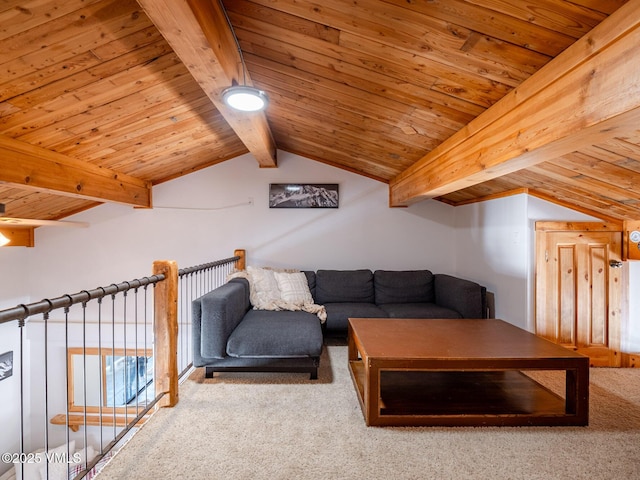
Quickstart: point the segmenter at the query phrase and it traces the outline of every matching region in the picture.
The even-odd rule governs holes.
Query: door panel
[[[557,339],[558,343],[568,346],[572,346],[576,345],[576,329],[577,309],[576,300],[577,296],[576,277],[577,271],[575,245],[560,245],[557,252],[558,262],[558,275],[559,279],[558,288],[562,294],[558,296],[560,304],[558,309],[560,313]]]
[[[608,299],[608,287],[607,270],[609,267],[605,259],[608,258],[607,245],[600,245],[596,246],[590,245],[589,250],[591,285],[590,291],[591,295],[590,301],[590,320],[589,324],[590,330],[588,338],[590,346],[608,346],[608,315],[607,311]]]
[[[536,277],[536,330],[537,334],[590,357],[592,366],[620,366],[619,343],[619,327],[621,308],[621,272],[619,268],[612,268],[610,262],[620,260],[622,252],[621,246],[622,232],[613,232],[604,225],[604,231],[586,231],[574,230],[580,226],[572,223],[570,231],[547,231],[537,226]]]

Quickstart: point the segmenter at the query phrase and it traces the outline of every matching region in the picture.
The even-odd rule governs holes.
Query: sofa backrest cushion
[[[434,302],[435,298],[434,287],[434,275],[429,270],[397,271],[376,270],[374,274],[375,298],[375,303],[379,305],[384,304],[415,303],[429,303]]]
[[[461,314],[463,318],[486,318],[486,288],[474,282],[445,274],[436,274],[434,283],[435,289],[436,301],[438,305],[456,310]]]
[[[362,269],[360,270],[318,270],[316,273],[316,295],[315,299],[317,304],[350,302],[357,303],[374,303],[374,295],[373,274],[371,270]]]
[[[303,271],[307,278],[307,280],[311,294],[314,299],[316,298],[316,276],[315,271]]]

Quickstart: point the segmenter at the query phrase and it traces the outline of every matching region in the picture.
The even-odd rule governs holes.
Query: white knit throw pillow
[[[306,275],[302,272],[291,273],[279,272],[274,272],[275,277],[280,291],[281,299],[285,302],[300,306],[306,304],[313,304],[313,298],[309,289]]]
[[[255,309],[266,309],[275,302],[280,301],[281,297],[280,291],[273,270],[248,266],[247,269],[250,285],[250,301]]]

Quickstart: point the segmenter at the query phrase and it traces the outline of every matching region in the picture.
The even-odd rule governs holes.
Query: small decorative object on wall
[[[339,200],[339,189],[338,184],[302,184],[291,183],[287,184],[270,184],[269,195],[269,208],[338,208]]]
[[[13,372],[13,351],[9,351],[4,353],[0,355],[0,381],[12,376]]]

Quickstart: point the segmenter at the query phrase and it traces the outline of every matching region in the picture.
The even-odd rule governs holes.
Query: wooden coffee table
[[[350,371],[367,426],[479,426],[588,425],[589,363],[588,358],[498,319],[397,319],[353,318],[349,320],[348,343],[348,358]],[[565,371],[565,396],[558,395],[534,380],[523,372],[548,370]]]

